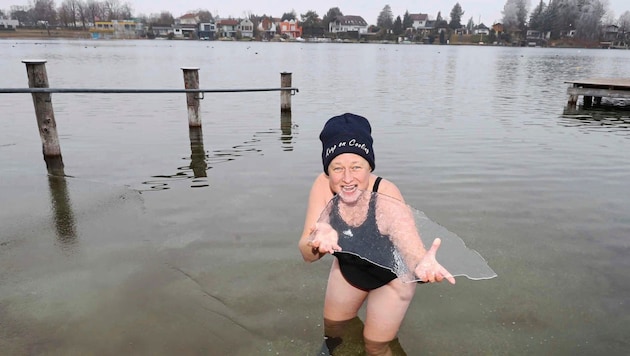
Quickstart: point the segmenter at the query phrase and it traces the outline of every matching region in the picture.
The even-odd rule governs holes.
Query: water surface
[[[408,354],[627,354],[630,319],[626,314],[630,284],[629,269],[630,201],[626,182],[630,174],[630,112],[614,106],[604,110],[567,110],[566,81],[592,77],[630,77],[630,51],[450,46],[154,41],[44,41],[0,40],[0,87],[27,87],[24,59],[45,58],[51,88],[183,88],[182,66],[199,66],[201,88],[243,88],[280,87],[280,72],[293,72],[293,86],[299,88],[290,118],[280,116],[279,93],[207,94],[201,105],[202,141],[190,139],[184,94],[52,94],[67,178],[64,182],[47,178],[31,98],[23,94],[0,94],[0,190],[5,208],[0,218],[0,319],[0,348],[16,353],[110,353],[315,354],[321,343],[323,297],[330,258],[304,265],[297,249],[310,184],[321,169],[319,131],[329,117],[348,111],[366,116],[373,124],[377,174],[396,182],[408,203],[459,236],[483,255],[499,277],[489,281],[458,280],[457,285],[421,285],[400,331],[400,343]]]

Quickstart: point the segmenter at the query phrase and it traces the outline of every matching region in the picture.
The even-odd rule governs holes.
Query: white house
[[[410,18],[413,22],[412,23],[412,27],[416,30],[421,30],[430,29],[427,25],[428,19],[428,14],[424,14],[420,13],[418,14],[409,14]]]
[[[8,19],[0,18],[0,29],[14,29],[18,27],[19,25],[19,21],[17,20]]]
[[[368,25],[366,21],[360,16],[350,16],[338,16],[335,20],[330,22],[329,27],[329,32],[333,33],[344,32],[353,32],[355,31],[361,34],[368,33]]]
[[[254,25],[252,21],[248,19],[241,20],[237,27],[237,30],[241,32],[242,37],[244,37],[253,38],[254,34],[253,29],[254,31]]]

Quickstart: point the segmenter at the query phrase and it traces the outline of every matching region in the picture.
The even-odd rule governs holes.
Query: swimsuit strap
[[[377,177],[374,183],[373,190],[371,191],[376,192],[378,191],[378,189],[379,185],[382,179],[382,177],[378,176],[380,177]]]

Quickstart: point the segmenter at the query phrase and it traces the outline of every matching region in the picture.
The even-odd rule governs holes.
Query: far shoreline
[[[66,30],[56,29],[52,30],[40,29],[16,29],[18,30],[8,31],[6,30],[0,31],[0,40],[92,40],[91,33],[87,30]],[[565,39],[551,42],[549,46],[543,46],[546,48],[571,48],[598,49],[602,48],[599,42],[593,41],[579,41],[572,39]],[[507,45],[483,44],[464,41],[454,41],[444,45],[461,46],[459,45],[476,46],[499,47],[515,47]],[[122,40],[126,41],[141,40],[148,40],[145,38],[139,38],[137,39],[109,39],[105,41],[117,41]],[[409,45],[441,45],[438,43],[428,44],[418,43],[403,43]],[[175,41],[196,41],[196,39],[171,39]],[[353,41],[352,43],[381,43],[379,42],[363,42]],[[395,42],[389,41],[388,44],[398,44]],[[286,41],[290,43],[295,41]],[[306,41],[310,43],[317,43],[313,42]]]

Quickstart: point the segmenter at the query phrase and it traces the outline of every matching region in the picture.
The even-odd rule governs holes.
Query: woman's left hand
[[[430,249],[427,251],[414,270],[416,277],[420,278],[424,282],[440,282],[444,279],[447,279],[451,284],[455,284],[455,278],[441,265],[436,261],[436,253],[441,244],[441,239],[436,237]]]

